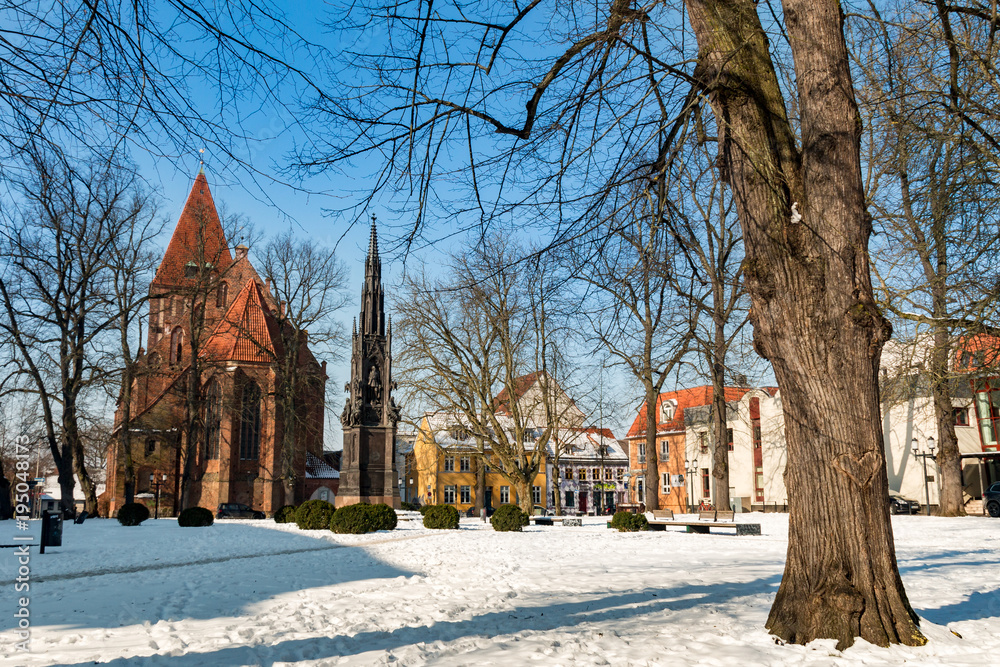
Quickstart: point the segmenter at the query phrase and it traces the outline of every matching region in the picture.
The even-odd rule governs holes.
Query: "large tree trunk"
[[[717,509],[728,510],[731,505],[730,493],[729,456],[727,429],[727,408],[725,394],[725,339],[724,324],[718,312],[720,305],[721,294],[716,294],[716,304],[714,349],[712,355],[711,374],[713,389],[712,416],[714,436],[714,449],[713,476],[715,480],[715,505]]]
[[[659,510],[659,482],[658,457],[656,447],[656,439],[658,423],[657,406],[658,395],[651,383],[647,383],[646,390],[646,422],[645,441],[646,457],[645,480],[645,511]]]
[[[4,471],[2,458],[0,458],[0,521],[9,519],[13,517],[12,488],[10,482],[6,476]]]
[[[867,250],[871,229],[861,177],[859,147],[861,123],[854,98],[839,3],[828,0],[784,0],[784,15],[794,58],[802,134],[802,154],[798,151],[754,0],[686,0],[700,50],[696,74],[706,88],[720,129],[722,159],[735,199],[746,243],[746,284],[751,298],[755,348],[772,363],[783,398],[787,445],[786,483],[790,502],[788,554],[784,574],[767,622],[768,630],[789,642],[804,643],[820,638],[836,638],[841,650],[860,637],[876,645],[926,643],[899,578],[887,502],[887,481],[880,418],[877,372],[881,350],[892,329],[873,302]]]
[[[936,329],[931,361],[931,385],[934,408],[939,437],[939,449],[936,459],[940,469],[939,514],[943,516],[965,516],[965,512],[961,474],[961,460],[955,428],[955,419],[951,396],[948,364],[950,353],[950,336],[946,327],[940,326]]]

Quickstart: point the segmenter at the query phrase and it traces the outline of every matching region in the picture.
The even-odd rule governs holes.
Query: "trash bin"
[[[42,517],[42,525],[41,546],[40,553],[44,553],[45,546],[61,546],[61,541],[63,529],[63,517],[62,513],[57,513],[45,512]]]

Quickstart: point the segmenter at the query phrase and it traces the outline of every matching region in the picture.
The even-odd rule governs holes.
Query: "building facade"
[[[129,407],[120,400],[116,411],[114,436],[109,445],[107,490],[101,502],[110,516],[124,503],[126,458],[133,462],[135,495],[158,494],[160,515],[172,515],[187,505],[214,508],[220,503],[241,502],[267,513],[305,499],[306,455],[322,456],[323,412],[326,372],[309,351],[307,339],[298,346],[295,415],[285,415],[276,396],[288,381],[280,370],[291,332],[282,308],[250,262],[245,244],[230,250],[203,170],[198,175],[149,289],[148,337],[136,363]],[[296,439],[287,464],[282,451],[283,432],[290,419],[295,419]],[[289,477],[294,497],[287,498],[283,488]]]

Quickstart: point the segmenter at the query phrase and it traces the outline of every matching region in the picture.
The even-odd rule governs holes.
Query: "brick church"
[[[135,498],[163,516],[176,514],[182,507],[200,506],[215,510],[220,503],[239,502],[269,514],[285,504],[298,504],[310,496],[307,463],[315,465],[322,455],[326,363],[319,364],[303,339],[296,360],[299,380],[296,390],[295,447],[286,461],[282,451],[283,431],[290,422],[277,397],[285,379],[281,371],[292,329],[283,319],[284,309],[250,263],[245,244],[230,249],[203,170],[198,175],[149,289],[148,334],[145,348],[140,350],[132,390],[130,420],[120,398],[108,455],[108,489],[102,498],[102,513],[112,517],[125,499],[126,439],[133,464]],[[286,497],[286,480],[295,497]]]

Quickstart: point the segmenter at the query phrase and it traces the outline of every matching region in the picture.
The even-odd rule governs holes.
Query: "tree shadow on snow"
[[[288,553],[221,555],[215,558],[202,552],[185,563],[160,563],[151,555],[148,561],[96,575],[54,575],[32,582],[29,592],[32,626],[62,626],[65,631],[89,628],[110,628],[147,623],[244,615],[248,606],[290,592],[360,580],[405,577],[415,574],[383,563],[365,552],[363,544],[343,545],[301,534],[287,533],[287,541],[279,546]],[[250,526],[226,525],[234,540],[244,540],[248,536],[239,532],[261,530]],[[14,629],[17,620],[12,613],[0,615],[0,631]],[[270,551],[274,551],[275,543],[269,542]]]
[[[976,591],[971,593],[966,600],[934,609],[920,609],[916,610],[919,615],[931,622],[940,625],[945,625],[949,623],[1000,617],[1000,588],[985,592]]]
[[[115,659],[101,664],[122,667],[139,664],[175,667],[234,667],[240,665],[272,665],[277,662],[293,662],[299,660],[320,660],[395,649],[423,642],[450,641],[471,636],[493,636],[514,634],[526,631],[544,632],[575,627],[582,623],[597,623],[636,618],[662,611],[682,612],[706,603],[714,604],[763,593],[772,593],[781,576],[775,575],[746,582],[729,582],[701,585],[684,584],[671,588],[648,588],[640,591],[616,593],[592,599],[490,612],[467,620],[438,622],[428,625],[359,633],[355,635],[286,640],[273,645],[243,646],[224,648],[215,651],[174,656],[164,655]]]

